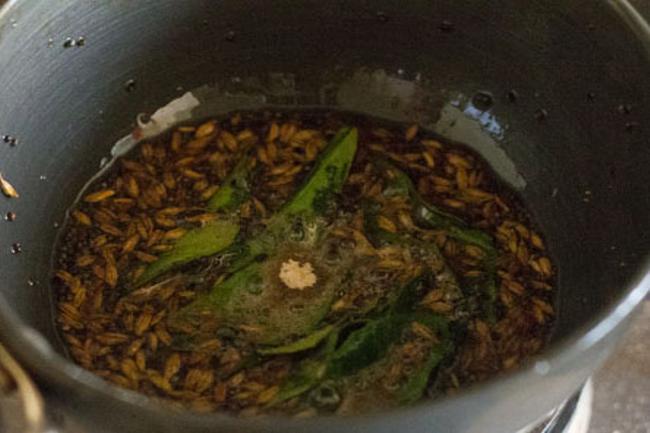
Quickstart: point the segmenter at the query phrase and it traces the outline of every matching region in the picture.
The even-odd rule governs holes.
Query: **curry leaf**
[[[256,263],[252,263],[239,272],[234,274],[219,284],[219,290],[214,290],[207,294],[199,297],[193,302],[171,315],[169,320],[172,327],[183,327],[186,325],[197,325],[199,321],[205,319],[206,315],[213,319],[217,319],[221,316],[215,306],[226,305],[238,291],[245,291],[252,292],[256,291],[260,284],[260,264]]]
[[[418,192],[408,175],[386,159],[377,159],[376,163],[379,168],[385,171],[390,180],[384,194],[389,196],[393,195],[407,196],[411,199],[414,209],[414,218],[428,228],[445,230],[448,236],[467,244],[476,245],[484,251],[485,257],[483,261],[483,266],[486,274],[483,282],[484,290],[483,314],[490,323],[494,323],[496,319],[497,290],[496,285],[496,262],[497,252],[492,238],[488,233],[470,227],[462,220],[439,209],[425,200]]]
[[[319,345],[322,341],[326,339],[335,328],[333,325],[328,325],[304,337],[286,345],[258,350],[261,355],[273,355],[290,354],[300,352],[311,349]]]
[[[436,284],[440,286],[444,285],[444,289],[449,293],[461,294],[461,289],[455,274],[447,264],[444,257],[435,243],[423,241],[407,234],[399,233],[391,233],[380,228],[377,219],[379,212],[379,207],[378,203],[367,203],[363,205],[364,213],[364,230],[371,242],[378,245],[387,244],[399,245],[421,256],[426,255],[430,261],[443,264],[437,270],[438,276]]]
[[[210,199],[208,203],[208,209],[215,212],[222,211],[231,211],[235,209],[245,201],[250,196],[251,182],[250,178],[253,174],[250,168],[251,158],[247,150],[245,153],[222,183],[216,193]]]
[[[239,224],[228,220],[217,220],[211,222],[200,228],[194,229],[188,232],[175,243],[172,250],[160,256],[160,258],[147,267],[145,271],[137,280],[137,284],[140,285],[149,281],[172,269],[200,258],[216,254],[226,249],[233,243],[239,232]]]
[[[448,354],[452,352],[453,348],[449,326],[449,322],[446,318],[428,311],[418,311],[413,314],[410,319],[428,327],[438,335],[442,340],[442,342],[434,345],[431,350],[424,364],[409,378],[405,384],[400,387],[396,394],[398,402],[402,404],[408,404],[413,403],[420,399],[425,390],[433,371]]]
[[[475,245],[487,252],[494,251],[494,246],[491,237],[483,231],[466,227],[464,221],[457,222],[456,217],[450,218],[443,212],[432,205],[427,203],[422,200],[415,208],[415,216],[418,221],[431,228],[436,229],[438,228],[446,230],[449,236],[462,242]]]
[[[349,375],[375,362],[385,355],[388,349],[400,336],[405,325],[409,322],[413,306],[417,303],[419,291],[422,285],[423,278],[416,278],[400,290],[399,294],[387,312],[383,316],[370,321],[361,328],[352,332],[339,348],[333,354],[328,367],[328,376],[335,378]]]
[[[326,368],[326,363],[322,361],[316,361],[306,360],[300,365],[299,370],[295,375],[291,376],[287,382],[285,382],[271,404],[276,404],[298,396],[308,391],[316,386],[323,378]]]
[[[367,201],[361,205],[364,212],[364,233],[373,244],[378,245],[394,243],[398,243],[403,237],[403,235],[386,231],[379,226],[378,219],[382,207],[377,203],[373,201]]]
[[[435,369],[451,350],[451,343],[444,342],[436,345],[432,348],[425,363],[410,377],[406,383],[399,388],[396,395],[397,399],[400,404],[411,404],[419,400],[422,396],[426,388],[433,370]]]
[[[136,284],[143,284],[176,267],[200,258],[212,255],[222,251],[233,243],[235,237],[239,231],[239,225],[236,226],[236,231],[231,240],[227,237],[232,234],[235,223],[223,221],[216,221],[201,228],[190,231],[174,245],[174,249],[160,257],[160,259],[149,266],[138,280]],[[241,158],[208,203],[208,209],[213,212],[233,210],[247,199],[250,193],[250,177],[252,173],[249,168],[251,160],[247,149]],[[229,242],[217,239],[221,231],[223,238]]]
[[[247,292],[255,295],[259,293],[262,282],[262,278],[260,274],[261,264],[257,263],[251,263],[240,271],[232,275],[218,285],[219,290],[214,290],[209,293],[206,298],[206,305],[218,305],[223,306],[228,304],[232,298],[237,296],[242,293]]]
[[[392,163],[384,159],[376,159],[375,162],[379,168],[385,171],[390,180],[389,184],[383,193],[388,196],[409,196],[412,202],[416,219],[431,228],[442,229],[446,230],[450,237],[457,239],[463,242],[476,245],[488,252],[495,250],[492,239],[488,234],[482,231],[468,227],[465,221],[440,209],[428,202],[420,195],[412,181],[407,174],[398,168]]]
[[[335,194],[340,192],[347,178],[357,150],[358,133],[356,128],[342,128],[330,142],[306,181],[293,196],[281,209],[276,216],[282,218],[292,215],[313,215],[322,214],[328,207],[326,202],[332,199]]]
[[[287,229],[298,219],[306,221],[312,221],[323,215],[325,211],[333,206],[336,194],[340,192],[346,180],[357,151],[358,137],[356,128],[342,128],[329,143],[305,182],[298,190],[281,208],[277,213],[272,216],[265,230],[244,242],[229,271],[234,272],[261,256],[272,254],[275,247],[284,241]]]
[[[342,128],[330,142],[318,160],[307,180],[280,210],[272,216],[268,225],[262,232],[241,243],[234,246],[229,250],[234,256],[231,264],[226,271],[227,278],[217,283],[209,293],[201,296],[177,314],[178,321],[195,316],[194,312],[200,311],[203,318],[220,320],[230,324],[256,330],[256,334],[251,334],[251,341],[262,344],[276,344],[290,337],[304,335],[312,330],[327,312],[328,307],[337,289],[335,279],[308,298],[295,295],[293,304],[287,300],[280,308],[268,308],[271,304],[281,298],[272,277],[263,274],[260,259],[266,256],[272,256],[286,242],[288,233],[297,221],[306,222],[305,229],[311,233],[305,246],[311,248],[318,247],[318,234],[323,232],[325,225],[321,220],[323,199],[335,203],[336,194],[340,192],[345,182],[356,153],[357,145],[357,130],[353,128]],[[259,293],[250,292],[254,287]]]
[[[351,333],[341,346],[334,354],[328,366],[327,373],[329,377],[337,378],[349,375],[375,362],[385,355],[390,345],[399,338],[406,321],[404,317],[388,315],[370,322],[362,328]]]
[[[275,405],[292,398],[297,397],[315,387],[323,380],[327,371],[327,365],[334,351],[338,338],[338,332],[330,332],[324,345],[316,356],[305,360],[300,363],[297,368],[297,372],[290,376],[281,388],[279,392],[270,405]]]

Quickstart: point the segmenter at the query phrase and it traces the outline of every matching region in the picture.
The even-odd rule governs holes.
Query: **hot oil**
[[[364,233],[362,201],[381,196],[386,181],[374,165],[378,157],[389,160],[406,173],[424,199],[477,230],[489,233],[499,253],[496,263],[496,316],[492,322],[478,312],[485,296],[475,282],[480,275],[481,251],[450,238],[443,229],[421,231],[411,217],[397,206],[388,206],[378,225],[390,232],[403,232],[436,246],[461,283],[464,299],[462,306],[451,307],[451,297],[426,286],[423,306],[460,324],[455,355],[445,361],[435,379],[429,383],[427,394],[436,395],[510,369],[541,349],[553,320],[552,296],[555,270],[545,252],[543,237],[536,231],[517,193],[499,178],[482,158],[462,144],[451,143],[415,125],[392,123],[351,113],[323,111],[239,112],[213,120],[181,124],[166,133],[144,141],[111,163],[82,190],[66,221],[57,247],[54,266],[59,328],[74,360],[109,381],[154,396],[183,401],[196,409],[263,412],[306,354],[253,362],[257,340],[250,337],[260,323],[204,323],[199,339],[188,339],[168,318],[219,283],[232,260],[230,253],[200,258],[143,287],[136,283],[138,276],[189,231],[215,219],[205,205],[231,171],[243,146],[253,146],[256,175],[251,185],[251,196],[229,215],[241,222],[240,237],[255,236],[308,177],[326,143],[343,125],[353,125],[359,129],[359,147],[348,181],[338,199],[339,207],[324,217],[330,234],[351,228]],[[362,270],[355,276],[340,275],[341,264],[363,247],[366,240],[347,233],[333,241],[334,249],[310,247],[290,233],[276,256],[264,258],[265,285],[278,292],[268,306],[251,304],[259,322],[290,304],[297,314],[311,302],[309,288],[291,293],[277,278],[280,267],[289,260],[311,265],[322,284],[332,278],[341,286],[359,290],[336,290],[323,323],[337,326],[345,308],[357,308],[362,319],[365,311],[380,311],[393,294],[398,275],[407,275],[420,259],[416,250],[385,250],[381,263],[388,268],[376,269],[375,262],[364,259],[353,267]],[[422,329],[402,336],[419,344],[405,346],[404,356],[416,356],[424,347]],[[279,404],[272,410],[293,413],[310,408],[308,395],[294,403]],[[345,382],[332,385],[345,403]],[[328,403],[323,412],[338,410]],[[285,302],[292,297],[306,302]],[[475,103],[488,104],[487,96]],[[396,372],[396,384],[403,372]]]

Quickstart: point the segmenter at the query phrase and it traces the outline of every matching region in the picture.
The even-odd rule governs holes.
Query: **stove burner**
[[[517,433],[587,433],[591,416],[591,412],[593,400],[593,386],[591,378],[581,390],[568,400],[560,407],[552,412],[546,420],[536,427],[524,429]]]

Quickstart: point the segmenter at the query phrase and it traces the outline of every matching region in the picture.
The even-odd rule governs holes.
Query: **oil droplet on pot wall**
[[[380,22],[384,23],[388,21],[389,19],[389,18],[386,13],[382,11],[378,11],[377,13],[376,11],[376,16],[379,20]]]
[[[619,105],[617,109],[618,109],[619,113],[627,115],[632,113],[632,106],[629,104],[622,104],[620,105]]]
[[[439,26],[440,31],[441,31],[445,33],[450,33],[454,31],[455,29],[455,25],[449,20],[443,20]]]
[[[2,141],[12,147],[18,144],[18,139],[10,135],[3,135],[2,137]]]
[[[478,91],[472,99],[472,104],[478,109],[482,111],[486,111],[490,109],[494,104],[494,99],[491,93],[484,91]]]
[[[9,211],[11,212],[7,212],[4,217],[5,221],[12,222],[16,220],[17,215],[13,212]]]
[[[18,254],[22,252],[22,245],[18,242],[16,242],[11,245],[11,249],[10,250],[12,254]]]
[[[130,93],[134,91],[136,87],[136,81],[133,79],[128,79],[124,84],[124,88],[126,92]]]

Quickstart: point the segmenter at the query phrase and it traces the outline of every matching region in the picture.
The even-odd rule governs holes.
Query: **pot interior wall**
[[[3,301],[24,321],[54,342],[49,291],[51,249],[60,223],[79,189],[96,171],[116,140],[132,131],[137,113],[150,113],[190,89],[210,84],[216,111],[267,104],[338,106],[398,120],[412,119],[433,128],[447,102],[488,90],[496,100],[488,115],[505,129],[490,152],[504,150],[528,185],[521,192],[543,230],[560,271],[559,318],[554,340],[571,334],[622,295],[650,250],[650,231],[647,227],[650,204],[648,132],[650,75],[639,44],[605,6],[576,1],[522,2],[510,0],[411,1],[407,9],[403,2],[354,0],[327,2],[184,1],[160,0],[93,2],[65,0],[58,2],[17,2],[2,15],[0,41],[0,133],[18,138],[15,148],[0,142],[0,170],[22,194],[18,200],[0,200],[0,212],[16,212],[16,222],[0,222],[0,289]],[[64,48],[65,38],[85,37],[85,45]],[[10,253],[13,242],[22,244],[22,254]],[[506,96],[514,88],[517,98]]]

